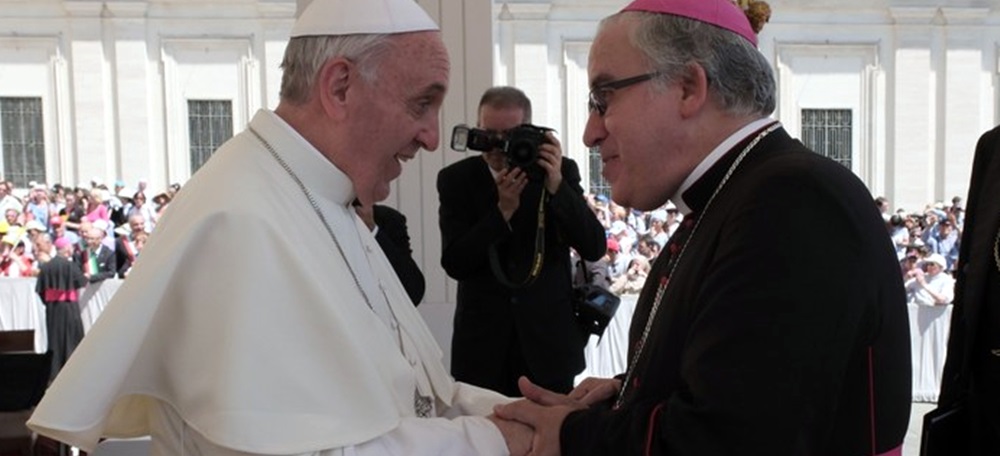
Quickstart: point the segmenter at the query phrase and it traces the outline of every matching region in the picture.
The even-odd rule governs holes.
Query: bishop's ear
[[[681,115],[685,117],[691,117],[700,110],[708,98],[708,87],[709,83],[707,74],[702,66],[696,63],[691,63],[687,65],[686,72],[679,78],[678,83],[682,89],[681,106]]]

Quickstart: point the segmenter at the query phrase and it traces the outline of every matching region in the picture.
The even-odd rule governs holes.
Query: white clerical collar
[[[293,170],[305,183],[314,195],[325,198],[339,205],[348,206],[356,199],[356,193],[352,182],[349,177],[278,115],[269,110],[261,108],[251,121],[251,126],[261,133]]]
[[[676,206],[680,213],[686,216],[692,212],[692,210],[683,199],[682,195],[696,182],[718,161],[730,150],[737,144],[745,139],[755,132],[776,121],[770,118],[765,117],[751,122],[735,132],[714,148],[712,152],[705,157],[685,179],[677,191],[670,199]]]

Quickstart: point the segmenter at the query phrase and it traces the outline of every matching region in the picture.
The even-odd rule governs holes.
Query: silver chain
[[[994,244],[993,254],[998,273],[1000,273],[1000,229],[998,229],[997,235]]]
[[[344,258],[355,284],[361,292],[368,307],[374,311],[372,303],[364,288],[361,286],[360,282],[349,261],[346,261],[347,257],[338,240],[324,215],[314,197],[294,171],[291,168],[277,153],[270,143],[263,138],[251,125],[248,130],[263,144],[270,154],[294,181],[307,199],[315,213],[319,218],[330,237],[333,241],[341,257]]]
[[[757,143],[771,132],[779,128],[780,124],[776,121],[761,132],[742,150],[728,170],[700,212],[694,226],[679,250],[676,259],[671,258],[672,266],[669,271],[667,283],[661,283],[659,289],[654,298],[654,302],[637,346],[635,354],[631,360],[614,406],[615,410],[622,405],[627,390],[634,374],[637,363],[641,356],[660,306],[662,302],[669,279],[674,277],[674,273],[678,266],[690,242],[693,238],[710,206],[747,154],[755,147]]]

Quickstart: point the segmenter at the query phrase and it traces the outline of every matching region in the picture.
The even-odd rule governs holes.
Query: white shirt
[[[776,121],[770,118],[762,118],[751,122],[735,132],[715,147],[692,171],[685,179],[680,186],[674,196],[669,199],[674,203],[682,215],[686,216],[693,211],[682,198],[683,193],[686,191],[696,182],[717,162],[729,151],[740,142],[748,137],[753,133]]]
[[[198,454],[399,454],[427,455],[507,454],[502,434],[484,418],[494,404],[510,400],[498,394],[453,381],[441,361],[442,353],[368,229],[349,205],[355,196],[350,180],[272,112],[260,110],[251,123],[310,192],[338,242],[333,239],[297,183],[251,132],[243,132],[224,144],[174,199],[129,276],[46,394],[27,424],[39,433],[90,450],[101,436],[124,437],[152,434],[154,455]],[[414,394],[433,398],[432,418],[416,417]]]
[[[947,300],[942,305],[951,303],[954,299],[954,291],[955,279],[950,275],[944,272],[940,272],[934,275],[924,275],[927,288],[939,295],[943,296]],[[919,284],[914,277],[906,281],[906,287],[908,302],[915,304],[927,306],[932,306],[937,305],[934,297],[923,287]]]

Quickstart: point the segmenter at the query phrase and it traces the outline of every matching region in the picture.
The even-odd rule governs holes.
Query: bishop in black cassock
[[[67,258],[72,247],[65,238],[60,238],[56,243],[59,254],[41,267],[36,284],[36,291],[46,308],[46,324],[48,348],[53,352],[51,377],[55,377],[84,336],[84,331],[78,302],[80,289],[86,286],[87,280],[79,266]]]
[[[523,379],[520,386],[527,400],[500,407],[497,415],[529,423],[535,430],[532,454],[713,456],[742,455],[821,456],[900,455],[911,406],[911,383],[909,323],[902,280],[890,238],[868,190],[849,168],[813,152],[769,118],[777,102],[772,67],[756,47],[756,38],[741,10],[726,0],[635,0],[623,12],[602,22],[587,61],[591,87],[591,111],[584,134],[585,145],[599,149],[614,201],[648,211],[671,200],[686,217],[654,264],[638,300],[630,331],[628,369],[619,380],[587,379],[565,398],[539,389]]]

